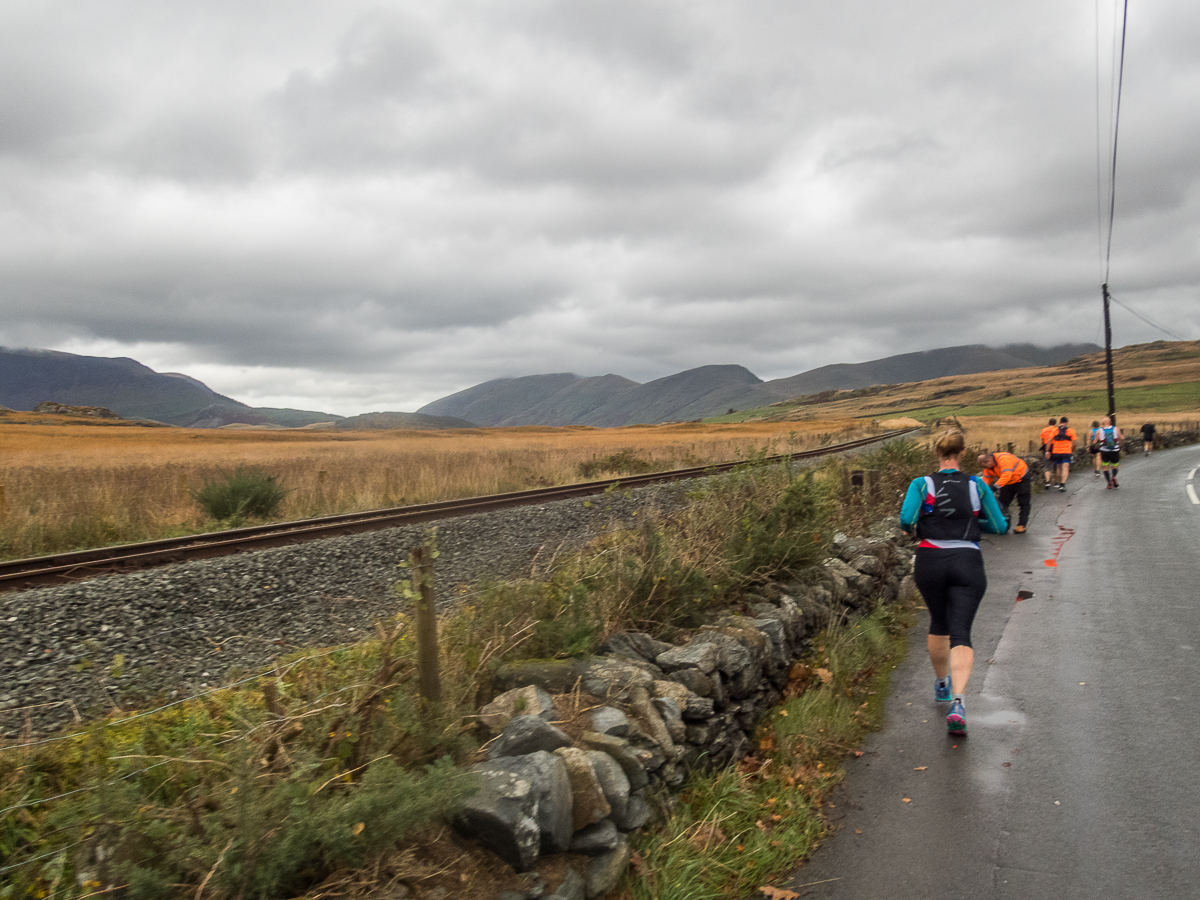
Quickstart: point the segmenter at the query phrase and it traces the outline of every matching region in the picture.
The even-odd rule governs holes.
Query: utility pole
[[[1106,371],[1107,381],[1108,415],[1114,426],[1116,424],[1113,363],[1112,358],[1112,342],[1110,316],[1110,297],[1107,283],[1103,283],[1102,287],[1104,322]]]

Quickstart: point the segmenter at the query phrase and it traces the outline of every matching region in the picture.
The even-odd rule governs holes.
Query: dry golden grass
[[[290,493],[280,514],[287,519],[581,482],[579,465],[625,452],[660,470],[734,460],[759,452],[786,453],[861,436],[873,430],[870,423],[815,419],[801,423],[673,424],[612,429],[539,427],[442,431],[345,432],[154,429],[84,425],[0,424],[0,555],[11,558],[213,529],[191,497],[202,484],[240,466],[255,467],[277,476]],[[593,479],[625,474],[601,469]]]

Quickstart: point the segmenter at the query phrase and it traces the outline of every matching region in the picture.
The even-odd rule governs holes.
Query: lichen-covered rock
[[[678,757],[677,748],[659,712],[652,702],[645,688],[641,686],[630,689],[630,703],[638,722],[646,736],[658,746],[667,760],[672,760]]]
[[[493,759],[483,765],[491,771],[507,771],[529,782],[536,802],[533,815],[540,829],[542,853],[564,852],[570,847],[573,833],[573,795],[567,769],[563,760],[553,753],[538,751],[531,754]]]
[[[656,664],[665,672],[674,672],[684,669],[695,669],[706,675],[713,673],[718,667],[720,649],[711,643],[702,641],[695,641],[683,647],[672,648],[656,657]]]
[[[690,691],[698,696],[712,699],[715,705],[720,706],[724,704],[724,693],[719,680],[704,674],[697,669],[680,669],[670,674],[668,678],[682,685]]]
[[[488,748],[489,759],[522,755],[540,751],[551,752],[559,748],[571,746],[572,739],[559,729],[542,719],[535,716],[521,716],[512,720],[497,739]]]
[[[676,744],[682,743],[685,739],[686,731],[682,716],[682,709],[675,699],[668,697],[655,697],[652,702],[662,719],[672,740]]]
[[[874,555],[864,552],[854,557],[849,561],[849,565],[858,572],[872,576],[879,576],[883,571],[883,566],[878,558]]]
[[[499,695],[481,709],[479,716],[482,723],[494,731],[504,728],[512,719],[522,715],[533,715],[552,722],[558,715],[550,695],[546,690],[536,685],[529,685],[524,687],[511,690]]]
[[[573,822],[573,831],[578,831],[609,816],[611,812],[611,807],[607,800],[586,752],[575,747],[565,747],[554,751],[565,763],[572,790]]]
[[[583,690],[597,697],[625,697],[633,686],[647,687],[657,678],[662,678],[662,673],[657,668],[645,663],[639,664],[634,661],[612,658],[592,657],[581,661],[580,675]]]
[[[454,821],[455,828],[466,837],[490,849],[518,871],[525,871],[538,859],[541,843],[541,830],[536,819],[537,798],[530,782],[513,773],[488,768],[489,762],[470,767],[479,777],[479,790],[465,801]]]
[[[644,751],[640,752],[624,739],[598,733],[585,733],[582,737],[582,741],[588,748],[606,753],[616,761],[628,779],[632,791],[639,791],[649,783],[645,762]]]
[[[618,709],[606,706],[591,711],[590,717],[593,729],[597,733],[620,737],[624,737],[629,734],[631,725],[625,713]]]
[[[606,799],[610,806],[610,813],[613,817],[624,818],[631,791],[630,783],[622,768],[612,756],[600,750],[585,750],[586,754]]]

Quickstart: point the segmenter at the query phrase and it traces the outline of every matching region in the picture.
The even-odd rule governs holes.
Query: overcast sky
[[[1101,144],[1107,144],[1116,0],[936,0],[448,0],[395,3],[215,0],[196,3],[5,0],[0,22],[0,344],[135,358],[161,371],[183,371],[246,403],[333,411],[407,410],[490,378],[560,371],[648,380],[700,365],[738,363],[769,379],[824,365],[962,343],[1102,341],[1099,285],[1103,279],[1097,185],[1097,20],[1100,26]],[[1130,14],[1110,283],[1116,297],[1184,338],[1200,339],[1200,5],[1193,0],[1132,0]],[[1116,306],[1113,331],[1118,345],[1167,337]]]

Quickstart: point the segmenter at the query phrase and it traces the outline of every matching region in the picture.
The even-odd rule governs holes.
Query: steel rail
[[[102,574],[115,574],[178,562],[213,558],[253,550],[267,549],[310,541],[438,520],[478,512],[517,507],[603,493],[615,487],[631,488],[722,473],[747,464],[746,460],[655,473],[523,491],[397,507],[225,530],[202,534],[0,562],[0,592],[57,584],[72,583]],[[902,429],[819,449],[762,458],[758,465],[821,457],[859,448],[910,433],[911,429]]]

